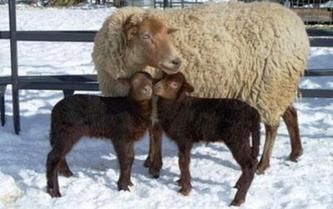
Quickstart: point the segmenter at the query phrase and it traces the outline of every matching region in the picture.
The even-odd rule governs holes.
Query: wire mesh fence
[[[279,3],[291,9],[297,13],[302,19],[306,24],[333,24],[333,0],[266,0],[272,2]],[[257,0],[241,0],[239,1],[248,2],[252,2]],[[256,1],[260,1],[262,0],[258,0]]]
[[[326,24],[333,25],[333,0],[239,0],[244,2],[263,1],[269,1],[279,3],[294,10],[303,20],[307,24]],[[211,0],[16,0],[17,3],[37,4],[43,6],[50,6],[55,1],[62,1],[67,2],[74,1],[82,3],[93,4],[106,4],[117,7],[130,6],[156,7],[163,8],[183,8],[200,4]],[[0,0],[0,4],[4,4],[8,2],[8,0]]]

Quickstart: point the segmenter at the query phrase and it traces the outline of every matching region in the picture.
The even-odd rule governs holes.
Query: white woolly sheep
[[[258,167],[258,172],[263,172],[269,165],[269,160],[275,140],[281,116],[283,117],[289,132],[292,150],[289,158],[295,161],[303,152],[298,129],[297,114],[292,104],[295,97],[300,78],[303,74],[309,50],[309,43],[303,22],[294,12],[275,3],[260,2],[248,3],[231,2],[229,3],[209,4],[181,10],[145,10],[138,8],[127,8],[119,9],[106,20],[95,38],[95,44],[92,56],[98,75],[101,91],[106,95],[123,95],[128,92],[116,79],[127,78],[135,72],[149,66],[157,68],[167,73],[171,73],[157,63],[150,63],[142,58],[143,49],[136,46],[135,42],[129,39],[129,35],[138,37],[142,34],[138,30],[130,31],[147,18],[157,18],[167,26],[179,29],[176,33],[169,35],[172,39],[168,42],[171,50],[169,54],[174,58],[180,56],[182,63],[179,70],[185,74],[186,78],[196,89],[192,95],[200,97],[213,98],[235,98],[244,101],[258,110],[265,125],[266,131],[266,138],[263,155]],[[147,156],[147,165],[154,162],[156,156]],[[159,70],[148,68],[149,72],[156,76]],[[176,47],[177,53],[176,57],[172,44]],[[150,155],[154,155],[151,149]]]

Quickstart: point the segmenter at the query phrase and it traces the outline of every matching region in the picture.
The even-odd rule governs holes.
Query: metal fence
[[[0,96],[1,122],[4,124],[5,107],[4,102],[5,102],[4,93],[7,85],[12,85],[13,118],[15,133],[19,135],[20,127],[19,89],[39,89],[62,90],[65,95],[70,95],[76,90],[98,90],[98,84],[96,79],[96,75],[78,75],[74,76],[70,75],[44,76],[18,76],[18,68],[17,45],[17,41],[43,41],[82,42],[93,42],[96,32],[97,31],[16,31],[16,4],[14,0],[9,0],[9,13],[10,31],[0,31],[0,39],[10,39],[11,67],[11,76],[0,77]],[[308,29],[308,33],[310,37],[311,46],[322,47],[333,47],[333,31],[326,29]],[[299,89],[303,97],[310,97],[333,98],[333,90],[317,89]],[[306,71],[305,76],[333,76],[333,69],[310,69]]]

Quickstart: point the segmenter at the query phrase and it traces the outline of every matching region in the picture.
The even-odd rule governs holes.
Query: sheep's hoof
[[[265,173],[265,171],[269,166],[269,164],[264,164],[261,162],[260,162],[257,168],[256,173],[259,175],[261,175]]]
[[[240,206],[241,204],[245,202],[245,199],[236,200],[234,199],[230,204],[229,206]]]
[[[61,197],[61,195],[59,191],[57,190],[52,189],[54,188],[48,188],[47,191],[50,195],[52,198],[56,198]]]
[[[256,172],[257,175],[261,175],[265,174],[265,170],[257,169]],[[237,188],[236,186],[235,188]]]
[[[60,173],[59,174],[65,177],[69,177],[73,176],[73,173],[69,170],[63,170],[58,172]]]
[[[296,152],[292,152],[289,156],[289,160],[294,162],[298,162],[297,161],[300,156],[302,156],[303,152],[303,149],[300,149],[300,150]]]

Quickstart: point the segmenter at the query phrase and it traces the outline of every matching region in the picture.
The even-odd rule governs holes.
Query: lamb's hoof
[[[145,166],[143,167],[150,168],[152,164],[149,157],[147,157],[148,158],[145,160],[143,165]]]
[[[120,186],[122,187],[118,186],[118,191],[130,191],[128,186]]]
[[[179,185],[177,186],[181,186],[182,179],[181,181],[181,179],[177,179],[179,180],[176,180],[176,183]]]
[[[57,198],[61,197],[61,195],[59,191],[57,190],[52,189],[54,188],[47,188],[47,193],[49,193],[52,198]]]
[[[179,191],[179,193],[180,193],[185,196],[188,196],[191,191],[192,187],[190,186],[184,186],[186,187],[182,187]]]
[[[245,199],[236,200],[234,199],[230,204],[229,206],[240,206],[241,204],[245,202]]]
[[[233,188],[238,189],[239,189],[239,182],[237,182],[234,186]]]
[[[302,156],[303,152],[303,149],[302,149],[297,152],[292,152],[289,156],[289,160],[294,162],[298,162],[297,161],[300,156]]]
[[[129,188],[130,185],[128,183],[124,184],[126,183],[118,183],[118,190],[121,191],[130,191]]]
[[[160,171],[156,169],[153,169],[151,166],[149,169],[149,173],[152,177],[156,179],[159,178],[160,174]]]
[[[73,176],[73,173],[69,170],[62,170],[64,171],[59,171],[59,174],[65,177],[69,177]]]

